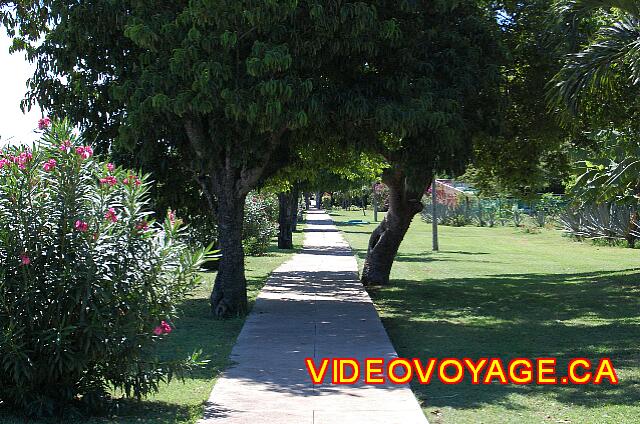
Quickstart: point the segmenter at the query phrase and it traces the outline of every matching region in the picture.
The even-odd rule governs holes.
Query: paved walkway
[[[368,357],[392,358],[397,355],[368,295],[358,280],[356,261],[348,245],[327,214],[316,210],[309,211],[303,251],[275,271],[263,289],[240,334],[231,356],[236,365],[227,370],[217,382],[212,392],[201,424],[220,423],[346,424],[351,423],[376,424],[427,424],[426,419],[410,388],[405,385],[330,385],[330,368],[322,385],[313,385],[305,368],[304,359],[310,356],[318,360],[324,357],[350,357],[362,360]]]

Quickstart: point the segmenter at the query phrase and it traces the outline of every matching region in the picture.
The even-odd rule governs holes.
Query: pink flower
[[[176,215],[175,216],[175,211],[169,210],[167,215],[171,224],[175,223]]]
[[[49,172],[50,172],[56,167],[57,163],[55,159],[51,159],[44,163],[43,167],[44,171]]]
[[[65,140],[59,147],[60,150],[68,153],[71,149],[71,144],[70,140]]]
[[[9,166],[11,163],[12,162],[8,159],[0,159],[0,169],[1,169],[6,166]]]
[[[148,222],[146,221],[142,221],[135,226],[136,230],[141,231],[147,231],[149,227],[148,226]]]
[[[20,255],[21,263],[24,267],[25,266],[30,264],[31,262],[30,257],[26,254],[22,254]]]
[[[107,212],[105,214],[105,219],[114,223],[118,221],[118,216],[117,218],[116,212],[114,208],[109,208]]]
[[[85,160],[89,158],[93,155],[93,151],[91,147],[89,146],[82,146],[84,147],[80,147],[76,148],[76,152],[81,158]]]
[[[44,117],[38,121],[38,129],[41,130],[42,130],[49,127],[51,125],[51,121],[49,117]]]
[[[108,163],[106,166],[108,171],[111,172],[113,172],[115,168],[115,165],[112,163]]]
[[[163,334],[168,334],[172,332],[172,328],[171,327],[165,320],[161,321],[160,325],[155,327],[153,331],[153,335],[159,336]]]
[[[81,220],[77,220],[74,225],[75,229],[81,232],[86,232],[88,229],[88,224],[85,222]]]
[[[117,179],[113,176],[108,176],[104,178],[102,178],[99,180],[102,185],[104,185],[106,184],[110,186],[115,186],[117,183]]]
[[[141,182],[137,176],[133,175],[128,175],[128,177],[122,180],[123,184],[127,185],[131,185],[140,186],[141,184]]]
[[[24,169],[26,168],[26,164],[32,159],[32,153],[28,150],[27,150],[17,155],[19,156],[11,156],[10,158],[20,169]]]

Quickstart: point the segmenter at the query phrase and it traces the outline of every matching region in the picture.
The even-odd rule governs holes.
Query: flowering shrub
[[[377,197],[378,207],[380,211],[387,211],[389,206],[389,189],[383,182],[378,182],[374,184],[373,189]]]
[[[328,194],[324,194],[322,197],[321,202],[322,208],[325,210],[331,210],[332,208],[332,197]]]
[[[274,195],[263,195],[251,192],[246,198],[243,234],[243,244],[246,255],[260,256],[266,253],[272,239],[277,235],[278,229],[277,223],[278,205]]]
[[[74,136],[68,123],[41,120],[38,126],[44,130],[42,143],[32,150],[24,147],[9,147],[0,153],[0,402],[33,415],[61,414],[78,406],[88,411],[104,406],[110,390],[116,389],[129,396],[141,397],[157,390],[159,383],[197,364],[197,355],[182,361],[167,363],[154,359],[154,345],[172,331],[172,321],[176,315],[176,304],[200,281],[197,272],[208,253],[202,250],[191,253],[183,242],[180,221],[171,215],[156,223],[147,211],[148,197],[146,180],[124,169],[96,160],[91,149]]]

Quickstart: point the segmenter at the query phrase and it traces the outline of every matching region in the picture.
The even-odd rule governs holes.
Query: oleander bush
[[[379,211],[384,212],[388,211],[389,203],[389,188],[385,184],[381,182],[374,183],[373,189],[377,198]]]
[[[184,241],[181,223],[172,212],[158,222],[149,213],[148,183],[145,178],[94,158],[92,149],[75,136],[68,122],[55,122],[51,128],[49,120],[39,123],[44,132],[41,141],[31,150],[25,147],[9,147],[0,152],[0,403],[30,415],[65,415],[82,412],[93,412],[108,406],[109,392],[140,398],[157,390],[160,383],[183,373],[200,362],[196,354],[182,361],[164,362],[155,358],[156,344],[172,331],[177,305],[200,281],[197,270],[209,255],[205,248],[192,252]]]

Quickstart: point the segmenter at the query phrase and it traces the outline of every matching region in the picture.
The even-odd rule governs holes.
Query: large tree
[[[38,66],[30,85],[29,102],[37,102],[57,115],[65,115],[81,125],[88,135],[109,142],[117,140],[142,157],[176,158],[191,170],[206,199],[216,197],[219,242],[223,254],[210,303],[218,316],[245,312],[247,305],[242,238],[243,207],[246,194],[287,163],[291,151],[306,129],[343,128],[340,108],[357,108],[348,92],[349,80],[357,77],[378,43],[393,37],[393,13],[382,20],[376,12],[376,2],[324,1],[223,1],[91,0],[79,2],[3,2],[10,6],[3,20],[12,32],[19,23],[19,34],[14,45],[25,49]]]
[[[382,173],[382,180],[389,188],[389,210],[381,223],[372,233],[361,279],[365,285],[387,284],[396,253],[415,215],[423,209],[422,197],[436,172],[460,172],[469,160],[474,139],[496,128],[500,79],[499,66],[503,52],[497,40],[497,21],[481,1],[438,1],[434,2],[417,2],[414,7],[394,16],[398,29],[394,42],[372,56],[362,76],[361,95],[370,112],[365,123],[377,133],[362,148],[384,157],[388,166]],[[382,8],[381,14],[389,12]]]
[[[498,139],[482,138],[476,144],[472,167],[467,175],[469,182],[486,193],[498,192],[512,194],[522,197],[535,194],[546,189],[561,190],[563,182],[569,172],[569,132],[559,124],[554,112],[550,111],[544,95],[550,80],[560,70],[562,57],[576,42],[576,37],[569,38],[563,29],[553,24],[553,10],[554,0],[533,0],[524,2],[517,0],[494,0],[493,4],[500,27],[500,38],[507,51],[507,59],[502,65],[503,78],[501,90],[503,94],[504,106],[501,116],[501,129]]]

